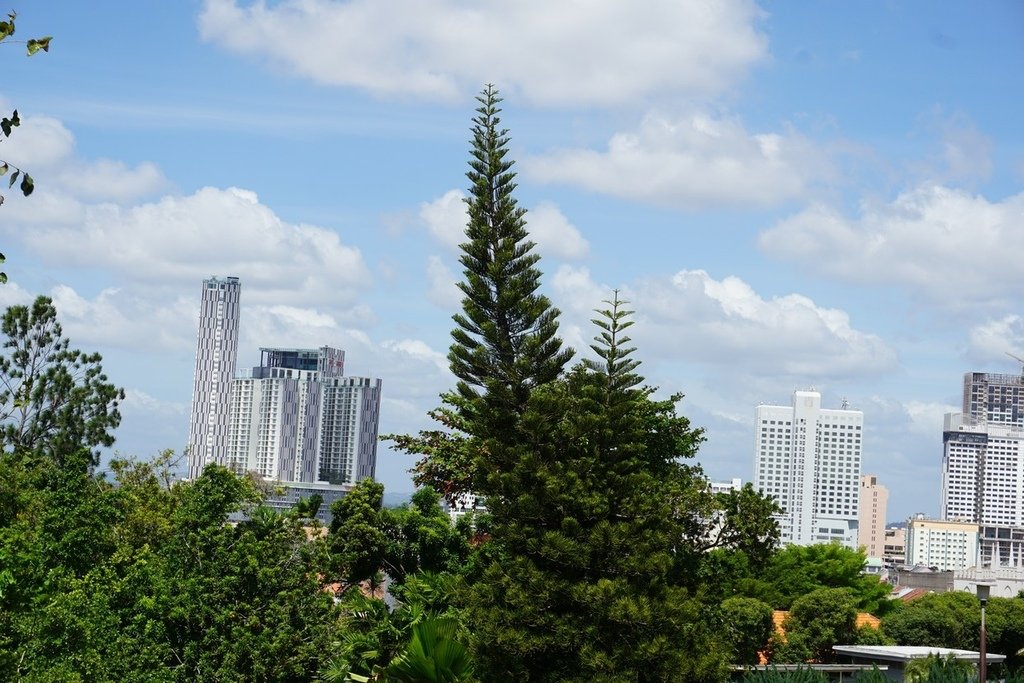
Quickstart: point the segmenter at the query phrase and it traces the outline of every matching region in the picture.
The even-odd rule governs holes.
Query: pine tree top
[[[532,388],[557,379],[572,355],[557,335],[559,312],[539,290],[541,277],[534,243],[529,238],[524,209],[519,207],[513,193],[516,187],[513,160],[508,157],[509,132],[500,126],[500,97],[494,85],[487,85],[478,97],[479,106],[473,119],[468,177],[470,184],[467,211],[466,241],[461,245],[464,280],[458,285],[463,294],[462,312],[452,317],[456,324],[449,356],[452,371],[459,380],[457,391],[464,400],[466,411],[494,427],[507,426],[524,410]]]

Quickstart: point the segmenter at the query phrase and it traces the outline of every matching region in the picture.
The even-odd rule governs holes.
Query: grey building
[[[188,442],[188,478],[198,477],[209,462],[224,463],[227,454],[228,438],[228,415],[231,387],[236,365],[240,314],[240,285],[238,277],[212,278],[203,281],[200,308],[190,427]]]
[[[344,376],[344,351],[325,346],[318,349],[261,348],[261,364],[234,380],[231,396],[227,465],[237,472],[256,472],[269,481],[287,482],[345,484],[374,477],[382,381],[378,379]]]

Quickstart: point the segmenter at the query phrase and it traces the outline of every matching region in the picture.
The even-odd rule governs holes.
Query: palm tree
[[[405,652],[394,659],[384,672],[384,679],[398,683],[454,683],[472,680],[472,666],[468,650],[457,638],[458,624],[453,618],[430,618],[413,626],[413,637]]]

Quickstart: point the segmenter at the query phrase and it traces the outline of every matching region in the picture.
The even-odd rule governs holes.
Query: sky
[[[594,329],[589,320],[616,288],[631,304],[640,370],[661,396],[683,393],[678,409],[706,432],[698,460],[712,479],[752,478],[754,409],[760,403],[789,405],[794,389],[818,389],[827,408],[848,405],[865,413],[864,470],[890,489],[889,521],[938,514],[943,413],[958,410],[966,371],[1019,372],[1024,354],[1024,318],[1017,298],[1024,287],[1024,100],[1018,91],[1024,63],[1024,5],[1014,1],[751,2],[743,0],[547,1],[374,0],[140,0],[91,3],[27,0],[18,9],[16,36],[0,45],[0,111],[18,110],[23,124],[0,144],[0,158],[30,171],[37,189],[28,199],[9,189],[0,211],[0,247],[10,281],[0,289],[2,307],[50,295],[74,347],[101,352],[109,379],[127,390],[115,452],[143,458],[186,445],[201,282],[211,276],[238,276],[242,283],[240,368],[257,364],[259,346],[344,348],[347,374],[383,378],[381,433],[405,433],[432,426],[426,414],[453,383],[446,360],[458,291],[470,120],[483,84],[498,86],[523,208],[541,261],[544,291],[561,311],[561,337],[585,356]],[[410,458],[380,445],[376,474],[390,492],[411,491]],[[53,34],[51,51],[29,58],[14,40]]]

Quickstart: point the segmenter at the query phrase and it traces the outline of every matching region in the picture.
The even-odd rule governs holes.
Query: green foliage
[[[995,597],[989,600],[986,611],[987,646],[989,651],[1007,655],[1006,666],[1012,670],[1024,666],[1024,597],[1006,598]]]
[[[423,487],[415,492],[409,505],[403,508],[382,511],[383,524],[388,536],[388,543],[385,553],[383,569],[396,583],[404,583],[407,577],[420,572],[456,572],[462,567],[469,553],[467,534],[453,526],[449,517],[440,507],[438,494],[430,487]]]
[[[872,646],[874,645],[881,646],[896,645],[895,641],[891,638],[880,628],[876,628],[869,626],[864,626],[857,629],[855,644],[865,646]]]
[[[473,481],[477,474],[475,463],[479,448],[479,440],[468,436],[469,426],[466,420],[454,407],[459,401],[454,394],[446,394],[441,396],[445,405],[428,413],[429,417],[441,425],[444,429],[424,430],[415,435],[383,434],[380,439],[394,441],[395,449],[409,454],[422,456],[412,469],[414,483],[419,487],[429,487],[441,493],[449,503],[455,504],[461,495],[473,491]]]
[[[344,590],[358,583],[372,579],[379,573],[383,565],[388,543],[388,539],[381,520],[383,485],[365,478],[342,498],[332,504],[332,521],[330,529],[329,544],[333,576],[344,584]]]
[[[402,584],[408,576],[422,571],[433,572],[454,571],[462,565],[469,552],[466,534],[456,529],[440,507],[438,494],[430,488],[422,488],[415,493],[410,504],[404,508],[382,509],[383,485],[364,479],[349,493],[332,506],[333,519],[329,539],[335,576],[345,584],[343,590],[363,581],[374,581],[379,572],[384,571],[395,583]]]
[[[212,465],[195,482],[169,485],[174,456],[167,452],[149,464],[118,460],[113,465],[117,487],[87,472],[91,454],[81,449],[60,468],[50,459],[27,460],[10,453],[0,454],[2,472],[11,473],[18,490],[3,506],[0,535],[0,680],[53,681],[197,681],[310,680],[316,676],[329,643],[335,611],[330,595],[323,590],[320,579],[325,563],[323,542],[309,540],[292,517],[255,513],[252,521],[236,525],[227,524],[228,513],[252,504],[255,493],[250,482]],[[0,486],[6,494],[7,478],[0,476]]]
[[[980,623],[980,606],[975,595],[961,592],[930,593],[903,605],[883,620],[883,631],[898,644],[965,649],[977,649]]]
[[[777,609],[789,609],[795,600],[820,588],[848,588],[854,598],[858,610],[883,617],[893,606],[888,597],[890,587],[875,576],[861,573],[866,561],[865,552],[851,550],[837,543],[805,546],[789,545],[775,553],[764,572],[753,571],[745,580],[740,580],[737,588],[740,592],[764,600]]]
[[[714,549],[719,556],[742,555],[751,570],[762,569],[778,536],[773,503],[750,489],[716,498],[700,468],[687,463],[705,437],[675,410],[681,396],[655,400],[654,389],[644,386],[627,332],[631,313],[616,293],[595,319],[594,357],[565,372],[570,356],[557,337],[557,312],[539,292],[540,273],[514,193],[513,162],[507,156],[508,134],[500,125],[497,92],[489,85],[482,93],[473,123],[467,229],[461,260],[464,270],[462,313],[456,315],[449,359],[458,384],[433,414],[442,428],[395,439],[398,449],[426,456],[416,466],[417,483],[432,485],[451,500],[467,490],[485,496],[489,512],[486,533],[462,572],[468,588],[463,594],[477,672],[483,680],[628,680],[723,681],[730,652],[717,619],[720,597],[707,591],[703,569]]]
[[[314,494],[308,498],[303,498],[299,500],[295,507],[295,514],[301,518],[315,519],[323,503],[323,496],[319,494]]]
[[[785,638],[776,642],[773,653],[773,660],[782,663],[799,663],[811,661],[822,663],[834,662],[835,656],[832,649],[834,645],[855,643],[857,636],[856,622],[857,612],[855,599],[849,589],[835,588],[822,588],[814,591],[794,601],[788,617],[783,625]]]
[[[111,431],[120,423],[119,402],[124,399],[124,391],[109,383],[102,369],[100,355],[84,353],[70,348],[57,319],[57,312],[49,298],[41,296],[30,306],[19,305],[8,308],[3,316],[0,329],[5,337],[0,363],[0,434],[4,448],[27,457],[47,457],[60,466],[82,447],[90,449],[114,444]],[[97,463],[98,451],[85,465],[90,469]]]
[[[731,662],[738,665],[748,665],[759,664],[759,654],[767,649],[771,635],[774,631],[773,611],[771,606],[756,599],[740,597],[734,597],[723,601],[721,606],[722,618],[732,646],[733,656]]]
[[[342,615],[336,632],[338,639],[332,646],[333,660],[325,667],[324,678],[328,681],[364,681],[383,678],[385,668],[406,649],[417,625],[434,620],[460,624],[457,641],[466,642],[467,634],[461,623],[461,613],[453,606],[462,587],[453,576],[422,572],[408,578],[404,584],[392,587],[391,591],[395,606],[391,610],[384,600],[372,597],[359,590],[348,591],[342,598]]]
[[[412,627],[412,640],[404,652],[391,661],[385,671],[386,680],[398,683],[454,683],[471,680],[472,676],[472,666],[468,649],[458,639],[459,626],[453,619],[433,618],[421,622]]]
[[[774,669],[759,670],[748,673],[743,679],[744,683],[828,683],[828,676],[824,673],[807,668],[800,668],[790,671],[781,671]]]
[[[943,658],[935,655],[914,660],[908,663],[904,670],[904,679],[906,683],[977,683],[977,673],[973,664],[964,660],[958,660],[954,657]]]
[[[692,456],[703,435],[675,412],[674,401],[655,401],[637,373],[624,331],[628,327],[622,302],[616,297],[601,314],[596,346],[600,360],[581,364],[559,381],[535,388],[518,425],[528,446],[495,440],[492,446],[510,466],[501,478],[504,494],[492,507],[492,535],[481,574],[471,587],[469,613],[480,674],[486,680],[615,680],[641,677],[647,680],[719,680],[724,676],[727,654],[700,598],[671,581],[680,569],[699,555],[713,498],[699,469],[680,462],[680,458]]]
[[[19,188],[24,196],[30,196],[34,190],[34,181],[29,174],[13,164],[0,159],[0,176],[6,175],[9,171],[13,171],[8,182],[8,188],[13,187],[20,177],[21,181]],[[31,38],[26,43],[26,54],[31,57],[41,51],[48,52],[52,39],[51,35],[40,38]],[[12,116],[0,118],[0,131],[6,139],[11,135],[13,128],[20,126],[20,118],[17,110],[13,110]],[[14,34],[16,29],[15,25],[16,13],[12,11],[8,15],[8,19],[0,22],[0,42],[4,41]],[[0,272],[0,283],[7,282],[6,274]],[[0,204],[4,202],[4,197],[0,193]],[[4,260],[0,255],[0,263]]]
[[[464,268],[462,313],[452,316],[456,324],[449,353],[450,366],[457,379],[458,409],[470,419],[470,433],[511,437],[518,417],[525,411],[532,390],[556,379],[573,353],[563,348],[557,334],[559,312],[539,290],[541,273],[536,266],[539,258],[528,238],[523,209],[519,208],[513,194],[516,186],[512,160],[508,158],[508,131],[500,127],[500,96],[489,84],[477,98],[480,104],[473,122],[469,178],[468,221],[460,261]],[[487,474],[498,474],[504,465],[490,457],[479,462]],[[485,478],[475,488],[489,495]]]
[[[853,680],[857,683],[889,683],[891,679],[875,665],[871,670],[865,671],[855,675]]]

